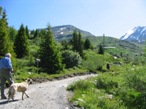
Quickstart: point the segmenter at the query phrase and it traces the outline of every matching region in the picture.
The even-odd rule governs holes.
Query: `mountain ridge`
[[[55,26],[51,27],[51,29],[54,35],[54,37],[58,39],[58,40],[67,39],[71,38],[73,36],[73,32],[76,31],[81,32],[81,33],[83,37],[89,36],[93,36],[96,37],[94,35],[87,31],[83,30],[80,29],[72,25],[62,25],[58,26]],[[42,28],[40,29],[36,29],[40,31],[44,29],[48,29],[46,28]]]
[[[129,31],[124,34],[126,35],[121,36],[120,40],[126,40],[132,42],[141,43],[145,42],[146,38],[146,26],[136,26],[138,27],[134,27],[134,28],[129,30]]]
[[[51,27],[52,31],[54,35],[55,40],[59,42],[61,42],[63,40],[70,40],[72,38],[74,30],[81,32],[81,34],[84,41],[86,37],[87,38],[91,41],[93,46],[97,49],[100,44],[103,44],[103,39],[104,41],[104,45],[107,47],[114,47],[114,49],[109,49],[107,50],[116,51],[113,53],[119,53],[123,51],[127,52],[125,53],[131,52],[133,54],[142,52],[142,50],[140,46],[132,42],[125,40],[121,40],[113,37],[107,36],[95,36],[91,34],[91,33],[80,29],[75,27],[76,26],[68,25],[60,25],[62,26],[57,26]],[[43,29],[38,29],[41,30]],[[45,27],[44,29],[46,29]]]

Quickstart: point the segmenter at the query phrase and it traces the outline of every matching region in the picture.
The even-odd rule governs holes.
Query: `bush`
[[[107,93],[115,93],[115,89],[119,88],[118,87],[118,81],[114,78],[115,77],[109,74],[102,74],[104,75],[99,75],[96,80],[96,86],[98,89],[102,89],[106,90]]]
[[[65,63],[66,67],[67,68],[73,68],[71,67],[77,66],[81,63],[82,59],[78,53],[68,50],[66,50],[62,52],[63,62],[64,65]]]
[[[125,105],[130,108],[137,109],[144,109],[146,106],[146,98],[145,100],[146,92],[145,94],[146,87],[146,83],[145,79],[146,77],[145,73],[145,69],[138,69],[138,71],[136,70],[130,70],[126,72],[123,76],[124,79],[122,80],[124,81],[123,84],[121,84],[119,91],[119,95]]]

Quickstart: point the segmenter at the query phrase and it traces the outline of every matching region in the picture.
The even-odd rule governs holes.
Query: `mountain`
[[[73,35],[74,30],[82,32],[81,33],[84,40],[87,36],[88,38],[91,42],[93,46],[93,47],[98,48],[99,45],[102,44],[103,44],[103,39],[104,41],[104,45],[106,48],[107,51],[107,47],[110,53],[119,54],[122,52],[127,53],[125,54],[130,54],[141,53],[142,51],[141,47],[134,43],[127,41],[123,39],[124,40],[119,40],[119,39],[108,36],[102,37],[104,36],[100,36],[96,37],[89,32],[82,30],[74,26],[70,25],[61,25],[63,26],[59,26],[51,27],[53,33],[55,37],[55,40],[59,41],[71,39]],[[37,30],[41,30],[43,29],[39,29]],[[45,27],[44,29],[46,29]]]
[[[129,42],[134,42],[143,43],[146,39],[146,26],[139,26],[135,27],[127,32],[127,33],[120,38],[122,40],[131,41]]]
[[[94,36],[95,38],[95,36],[91,34],[91,33],[80,29],[74,26],[70,25],[64,25],[60,26],[57,26],[51,27],[53,33],[55,37],[58,41],[61,40],[66,39],[70,39],[73,35],[73,33],[75,30],[80,32],[81,33],[83,37],[87,37]],[[39,29],[37,30],[41,30],[43,29]]]

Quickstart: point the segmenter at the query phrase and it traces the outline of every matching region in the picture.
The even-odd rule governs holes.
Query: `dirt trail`
[[[21,93],[17,92],[15,98],[15,100],[8,103],[7,104],[7,100],[4,100],[0,99],[0,109],[71,109],[69,108],[68,97],[69,93],[70,92],[66,91],[66,87],[70,84],[76,81],[87,78],[87,77],[96,76],[95,74],[91,74],[89,75],[79,76],[65,79],[61,80],[49,81],[47,82],[34,84],[30,85],[28,91],[27,89],[27,93],[30,97],[31,98],[26,98],[28,97],[24,96],[24,100],[21,100]],[[6,90],[5,92],[7,92]]]

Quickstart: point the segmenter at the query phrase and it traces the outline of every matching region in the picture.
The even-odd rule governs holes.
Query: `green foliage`
[[[97,109],[127,109],[127,107],[121,105],[120,101],[118,101],[114,99],[112,100],[105,97],[106,98],[100,99],[99,100],[97,105]]]
[[[80,81],[80,85],[78,82],[71,85],[67,88],[73,91],[75,95],[70,99],[72,103],[73,102],[77,102],[77,106],[79,106],[90,109],[94,108],[101,109],[105,108],[106,109],[144,109],[146,106],[146,98],[145,100],[146,92],[145,94],[146,86],[146,79],[145,81],[146,76],[145,72],[146,70],[145,66],[143,67],[139,66],[123,65],[122,67],[120,66],[116,66],[114,69],[114,71],[110,72],[103,73],[87,82],[82,81]],[[89,84],[91,86],[89,89],[85,87],[82,88],[82,82],[83,82],[83,86],[85,86],[84,82],[88,88]],[[92,86],[91,84],[92,82]]]
[[[77,66],[81,63],[82,59],[79,54],[70,50],[65,50],[67,51],[63,51],[62,54],[63,61],[62,61],[64,65],[65,63],[66,67],[67,68],[71,68],[75,66]]]
[[[34,44],[30,44],[29,46],[30,50],[30,56],[35,57],[33,58],[38,58],[38,54],[39,46],[36,45],[39,43],[39,40],[37,44],[36,40],[35,43],[34,41],[30,41],[30,43],[34,43]]]
[[[136,70],[134,72],[132,71],[128,71],[127,70],[128,74],[125,74],[125,82],[126,84],[125,85],[130,88],[135,88],[133,89],[139,92],[144,92],[146,89],[145,84],[146,86],[146,82],[145,77],[146,79],[145,71],[140,69]]]
[[[73,36],[72,40],[71,38],[71,43],[73,47],[73,50],[79,53],[81,57],[84,57],[83,50],[83,45],[84,45],[80,31],[78,34],[76,31],[74,31]]]
[[[34,62],[29,62],[31,61],[28,57],[26,58],[16,59],[15,62],[16,65],[14,71],[14,80],[18,81],[19,82],[25,80],[25,79],[30,77],[31,79],[32,77],[31,78],[32,74],[33,74],[37,72],[37,68],[34,66]]]
[[[146,94],[145,92],[146,88],[146,84],[145,77],[146,79],[145,69],[136,69],[134,70],[128,70],[127,73],[126,72],[123,76],[124,79],[122,80],[125,81],[121,84],[121,88],[120,88],[121,90],[119,91],[119,95],[123,101],[126,106],[130,108],[139,109],[144,109],[144,108],[146,105],[145,100],[146,102],[145,98]]]
[[[117,79],[112,76],[114,75],[108,74],[101,74],[103,75],[99,75],[96,80],[96,84],[95,84],[98,89],[103,89],[107,92],[105,93],[110,93],[115,94],[115,89],[118,88],[118,81],[120,80],[115,80]]]
[[[78,41],[79,45],[78,51],[81,57],[84,57],[83,51],[84,47],[83,49],[84,42],[83,42],[81,33],[79,31],[79,37]]]
[[[13,27],[9,27],[9,33],[10,39],[14,42],[17,34],[17,30]]]
[[[71,50],[71,46],[68,41],[67,43],[67,40],[63,40],[61,41],[62,49],[63,50]]]
[[[33,38],[35,38],[39,37],[39,32],[36,28],[36,30],[34,34]]]
[[[92,46],[90,41],[87,37],[85,40],[84,47],[84,49],[90,49]]]
[[[81,91],[88,90],[93,87],[94,87],[94,84],[92,82],[84,80],[81,80],[77,82],[68,86],[67,88],[68,90],[72,90],[72,91],[80,89]]]
[[[98,53],[100,54],[104,54],[104,49],[102,45],[100,43]]]
[[[23,24],[21,25],[16,37],[14,45],[15,47],[15,52],[17,56],[17,58],[22,58],[29,55],[29,52],[28,43],[29,45],[28,41],[28,37],[26,36],[26,32],[24,27]]]
[[[96,70],[102,70],[103,60],[103,56],[101,55],[99,55],[95,52],[91,50],[87,50],[89,51],[85,51],[85,59],[83,60],[81,65],[85,68],[92,72],[96,72]]]
[[[39,34],[41,36],[39,37],[43,37],[46,36],[47,32],[44,28],[43,30],[41,30]]]
[[[57,45],[53,38],[53,34],[50,28],[50,26],[48,26],[48,30],[46,36],[44,36],[40,45],[39,54],[39,58],[41,59],[40,66],[42,69],[42,71],[47,72],[49,74],[54,73],[58,73],[56,72],[63,69],[62,60],[61,54],[59,49],[57,48],[60,48],[55,45]]]
[[[28,27],[27,26],[25,27],[26,37],[29,39],[30,38],[29,31]]]
[[[14,56],[15,56],[13,48],[13,44],[11,40],[10,39],[9,34],[8,25],[6,17],[6,13],[2,8],[1,6],[0,11],[1,11],[0,14],[1,12],[0,17],[0,57],[3,57],[6,53],[10,53]]]
[[[83,80],[79,81],[68,86],[67,89],[74,92],[74,96],[70,99],[71,102],[75,102],[73,103],[77,105],[76,106],[85,108],[86,109],[118,109],[116,108],[121,109],[126,109],[125,107],[120,105],[120,102],[115,99],[111,99],[107,96],[109,96],[109,94],[104,94],[106,93],[102,90],[98,90],[96,87],[96,82],[98,81],[94,81],[97,79],[95,78],[96,79],[91,79]]]

